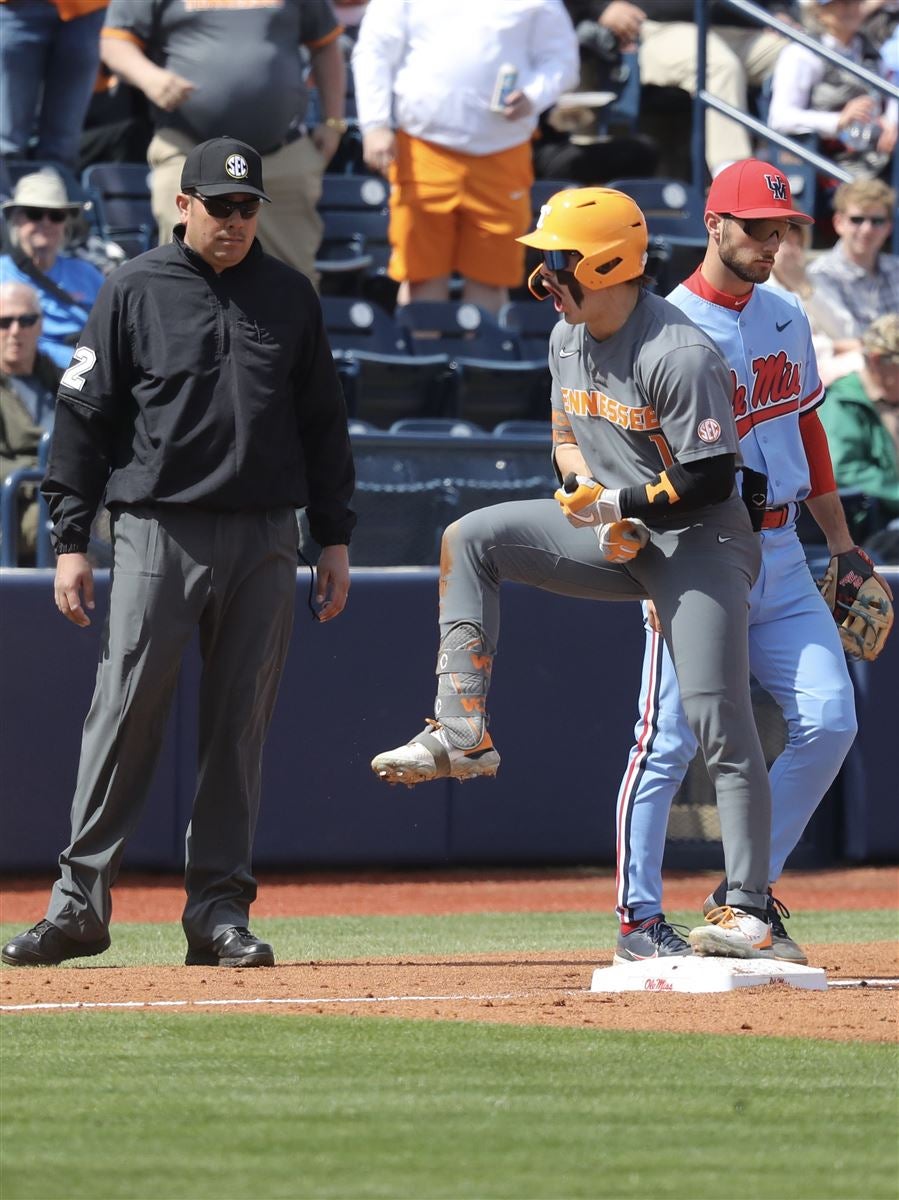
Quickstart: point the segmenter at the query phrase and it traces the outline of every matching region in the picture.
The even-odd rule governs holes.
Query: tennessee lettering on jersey
[[[747,387],[739,383],[735,370],[730,370],[733,386],[733,409],[739,436],[743,438],[752,425],[797,411],[800,403],[801,387],[801,370],[799,364],[791,362],[784,351],[751,360],[752,394],[747,397]]]
[[[635,407],[622,404],[601,391],[576,389],[561,387],[561,395],[564,411],[571,415],[605,419],[620,428],[639,432],[659,429],[659,420],[652,406]]]

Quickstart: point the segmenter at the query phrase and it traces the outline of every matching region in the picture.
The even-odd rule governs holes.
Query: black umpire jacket
[[[50,456],[42,490],[49,503],[56,551],[86,548],[91,522],[104,495],[107,506],[180,505],[215,511],[262,511],[284,507],[307,508],[311,536],[321,545],[348,544],[355,519],[349,505],[355,481],[345,407],[315,291],[306,277],[262,251],[257,241],[243,262],[218,274],[185,244],[180,226],[172,243],[150,251],[122,266],[104,283],[60,386]]]

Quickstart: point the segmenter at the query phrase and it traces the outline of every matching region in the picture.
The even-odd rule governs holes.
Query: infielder
[[[562,486],[551,499],[507,503],[470,513],[445,530],[441,552],[440,623],[435,719],[409,743],[374,757],[371,767],[383,780],[411,785],[444,776],[462,779],[495,774],[501,760],[487,730],[486,699],[498,636],[500,583],[511,579],[571,597],[614,600],[652,599],[661,613],[691,730],[701,745],[715,786],[724,842],[730,907],[716,928],[722,946],[746,957],[771,944],[766,912],[771,793],[752,713],[749,685],[747,612],[749,590],[759,570],[760,550],[746,507],[734,489],[738,439],[731,406],[730,374],[712,341],[678,310],[642,287],[647,245],[645,217],[629,197],[612,189],[590,188],[558,192],[542,210],[536,230],[520,240],[544,253],[529,282],[537,298],[551,297],[563,319],[550,335],[554,461]]]
[[[749,659],[753,674],[782,707],[788,730],[787,746],[771,768],[772,834],[768,883],[775,883],[809,819],[838,772],[856,733],[854,696],[837,625],[810,574],[794,523],[803,500],[824,533],[831,556],[846,556],[855,571],[870,575],[873,567],[851,538],[836,488],[826,437],[816,410],[824,398],[808,321],[798,298],[763,287],[790,223],[811,223],[811,218],[793,208],[788,179],[771,164],[749,158],[724,169],[711,184],[704,217],[710,238],[703,264],[668,298],[715,341],[731,371],[734,413],[743,463],[767,476],[767,501],[761,527],[762,568],[750,594]],[[621,924],[616,957],[628,961],[689,951],[670,937],[662,915],[662,863],[670,806],[697,748],[664,638],[666,619],[647,607],[646,642],[636,735],[617,801],[617,910]],[[766,908],[772,935],[771,957],[801,963],[808,959],[788,935],[781,919],[789,914],[767,888]],[[727,899],[723,883],[704,904],[707,920],[716,922]],[[689,935],[696,950],[719,941],[714,923]]]

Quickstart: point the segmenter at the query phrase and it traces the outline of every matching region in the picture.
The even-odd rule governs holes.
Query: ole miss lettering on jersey
[[[753,424],[799,410],[800,387],[800,365],[790,361],[783,350],[765,357],[752,360],[753,383],[751,395],[747,398],[747,387],[739,381],[735,372],[730,370],[734,387],[733,406],[738,432],[742,438]]]

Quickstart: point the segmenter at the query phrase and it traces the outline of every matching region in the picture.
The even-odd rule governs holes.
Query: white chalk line
[[[482,1002],[531,998],[536,994],[532,991],[507,993],[475,994],[401,995],[338,997],[290,997],[156,1000],[152,1001],[108,1001],[40,1002],[28,1004],[0,1004],[0,1012],[99,1010],[113,1009],[132,1010],[155,1008],[226,1007],[251,1006],[308,1006],[391,1003],[466,1002]],[[851,978],[847,979],[828,980],[828,988],[856,988],[889,989],[899,988],[899,978]],[[560,989],[564,995],[571,996],[592,994],[583,989]]]
[[[293,997],[159,1000],[152,1001],[66,1002],[44,1002],[14,1005],[0,1005],[0,1012],[14,1012],[48,1010],[74,1010],[206,1007],[282,1005],[295,1006],[394,1003],[404,1002],[417,1003],[457,1001],[480,1002],[526,998],[534,994],[529,992],[492,994],[400,995],[339,997]]]

